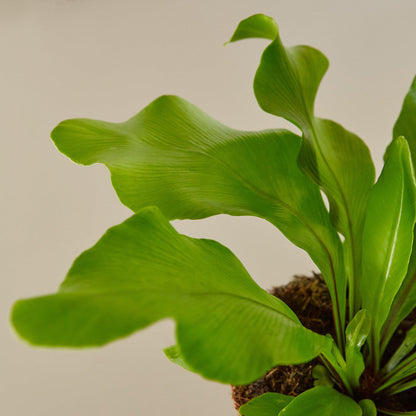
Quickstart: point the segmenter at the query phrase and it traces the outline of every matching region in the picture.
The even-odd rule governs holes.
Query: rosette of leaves
[[[411,327],[398,350],[386,357],[387,347],[400,323],[416,306],[416,250],[413,236],[416,216],[416,185],[413,165],[416,157],[416,81],[411,86],[394,129],[381,174],[376,181],[373,163],[367,145],[356,135],[335,122],[314,115],[314,101],[320,83],[329,65],[325,55],[310,46],[283,46],[276,22],[260,13],[240,22],[230,42],[259,37],[268,40],[254,79],[254,93],[262,110],[288,120],[302,131],[302,137],[288,130],[241,131],[224,126],[184,99],[174,96],[161,96],[126,122],[116,123],[85,119],[64,120],[52,131],[52,138],[58,149],[79,164],[105,163],[120,201],[135,213],[123,223],[109,229],[100,240],[76,259],[56,294],[18,301],[13,308],[11,321],[19,335],[33,345],[72,347],[99,346],[125,336],[167,317],[176,320],[176,344],[165,351],[171,360],[207,378],[225,383],[244,384],[254,381],[275,366],[308,362],[319,355],[323,365],[314,372],[329,378],[294,398],[275,393],[261,395],[239,409],[244,416],[351,415],[416,414],[375,407],[372,395],[357,402],[362,373],[367,370],[377,382],[371,394],[389,396],[416,387],[416,327]],[[294,244],[306,251],[319,269],[331,294],[336,339],[307,330],[288,306],[258,286],[231,251],[215,241],[191,238],[177,233],[169,221],[177,219],[200,219],[219,214],[257,216],[270,222]],[[324,203],[322,193],[327,196],[329,208]]]

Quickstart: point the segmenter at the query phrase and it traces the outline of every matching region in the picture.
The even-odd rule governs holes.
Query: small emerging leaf
[[[375,404],[372,400],[368,399],[364,399],[359,402],[359,406],[361,407],[362,411],[362,416],[377,416],[377,409]]]
[[[371,322],[368,316],[367,310],[361,309],[354,317],[348,325],[346,331],[346,335],[347,347],[356,348],[361,348],[366,340],[370,330]]]
[[[348,380],[353,388],[358,388],[360,378],[365,368],[365,364],[361,349],[369,334],[371,326],[371,322],[365,309],[361,309],[354,317],[347,327],[346,332],[346,346],[345,350],[346,354],[346,372]]]
[[[312,375],[315,380],[314,381],[314,386],[324,386],[333,387],[334,382],[332,380],[331,376],[329,372],[324,366],[320,365],[316,365],[313,369],[312,371]]]

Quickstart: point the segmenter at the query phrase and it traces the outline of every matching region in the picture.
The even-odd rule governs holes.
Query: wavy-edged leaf
[[[375,172],[369,150],[360,138],[332,121],[316,118],[313,110],[315,97],[320,83],[328,67],[328,60],[321,52],[308,46],[284,47],[280,39],[276,23],[270,18],[266,18],[262,15],[254,15],[240,23],[231,41],[252,37],[271,38],[271,34],[275,32],[275,37],[263,54],[254,81],[254,91],[260,107],[267,112],[287,119],[302,129],[304,136],[299,162],[302,167],[322,188],[329,199],[333,221],[346,238],[345,251],[348,267],[350,289],[351,313],[358,311],[359,301],[356,283],[359,279],[362,229],[368,194],[374,182]],[[247,29],[251,25],[257,29],[251,32]],[[263,33],[259,34],[259,26],[263,26]]]
[[[278,414],[281,416],[298,416],[302,415],[315,416],[361,416],[362,412],[360,406],[351,398],[329,387],[319,386],[306,391],[298,396]]]
[[[277,393],[273,393],[269,392],[256,397],[240,407],[239,410],[240,415],[245,416],[277,416],[281,410],[287,406],[293,399],[293,397]]]
[[[371,193],[367,210],[363,236],[363,259],[363,278],[361,282],[361,288],[363,295],[363,307],[367,309],[372,319],[373,348],[378,349],[380,331],[387,317],[394,298],[398,291],[406,274],[413,241],[413,232],[416,216],[415,200],[416,196],[416,187],[412,163],[408,144],[404,138],[400,137],[395,141],[381,174]]]
[[[302,45],[289,48],[285,48],[280,39],[277,23],[270,17],[261,14],[257,14],[241,21],[229,42],[252,38],[265,38],[273,41],[265,50],[254,80],[254,92],[261,108],[267,112],[287,119],[301,128],[309,128],[313,112],[314,100],[321,80],[329,65],[327,58],[319,51],[311,47]]]
[[[33,344],[40,345],[79,347],[101,345],[134,332],[164,318],[173,317],[177,323],[176,335],[181,354],[190,367],[206,377],[227,383],[243,384],[254,380],[276,365],[308,361],[329,345],[327,339],[304,328],[288,306],[262,289],[253,281],[237,258],[225,247],[212,240],[194,239],[178,234],[157,208],[146,208],[123,223],[108,230],[95,246],[85,252],[76,260],[56,294],[20,301],[15,304],[12,315],[12,322],[20,335]]]
[[[240,22],[231,39],[227,43],[231,43],[240,40],[252,38],[262,38],[272,40],[274,40],[278,34],[278,27],[274,19],[270,17],[263,14],[256,14]]]
[[[345,279],[342,267],[343,257],[341,242],[335,230],[332,226],[318,187],[300,171],[297,165],[297,159],[302,139],[287,130],[272,130],[256,132],[248,132],[231,129],[216,121],[187,101],[175,96],[162,96],[125,123],[110,123],[96,120],[78,119],[64,121],[53,130],[52,137],[59,150],[80,164],[104,163],[111,171],[113,184],[122,202],[136,212],[147,205],[157,205],[168,219],[197,219],[223,213],[233,215],[254,215],[268,220],[281,230],[290,241],[307,251],[323,275],[334,299],[338,298],[341,305],[345,296]]]

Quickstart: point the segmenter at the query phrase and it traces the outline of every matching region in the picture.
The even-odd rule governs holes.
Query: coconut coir
[[[271,293],[285,302],[296,314],[305,327],[323,335],[330,334],[335,338],[335,331],[333,323],[331,299],[326,285],[320,275],[316,274],[312,277],[296,276],[288,285],[272,288]],[[320,359],[318,358],[305,364],[275,367],[258,380],[250,384],[241,386],[232,386],[232,395],[236,409],[255,397],[268,392],[275,392],[292,396],[296,396],[314,386],[314,379],[312,375],[312,369],[317,364],[321,364]],[[378,407],[399,411],[409,411],[416,408],[416,389],[412,389],[394,396],[373,395],[374,391],[377,387],[379,381],[374,379],[368,372],[364,372],[360,380],[361,386],[360,390],[356,392],[356,400],[367,398],[373,399]],[[401,342],[407,330],[416,320],[416,310],[402,323],[392,340],[385,356],[390,356]]]

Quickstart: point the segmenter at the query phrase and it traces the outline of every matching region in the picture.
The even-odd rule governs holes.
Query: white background
[[[0,118],[1,122],[0,173],[0,266],[1,270],[0,291],[0,414],[8,416],[79,416],[136,415],[207,416],[234,415],[229,387],[208,381],[174,366],[163,357],[162,349],[173,342],[173,323],[166,321],[104,348],[80,351],[33,349],[17,339],[8,322],[9,310],[14,300],[55,291],[76,255],[96,242],[106,229],[128,217],[131,212],[119,203],[111,187],[108,173],[103,166],[83,167],[75,165],[58,152],[49,138],[49,132],[62,119],[74,117],[89,117],[112,121],[126,120],[159,95],[169,93],[184,97],[224,123],[239,129],[258,129],[288,126],[285,122],[262,112],[256,105],[251,86],[254,73],[266,41],[254,40],[223,47],[240,20],[258,12],[269,14],[277,20],[285,45],[304,43],[320,48],[330,58],[331,66],[318,95],[316,114],[336,120],[365,139],[372,151],[378,169],[404,96],[416,71],[416,1],[255,0],[212,0],[208,1],[186,0],[120,1],[98,0],[0,0]],[[294,274],[308,273],[315,268],[303,252],[290,244],[270,225],[258,219],[221,216],[197,222],[174,222],[177,229],[192,236],[215,238],[233,250],[259,284],[266,288],[285,282]]]

